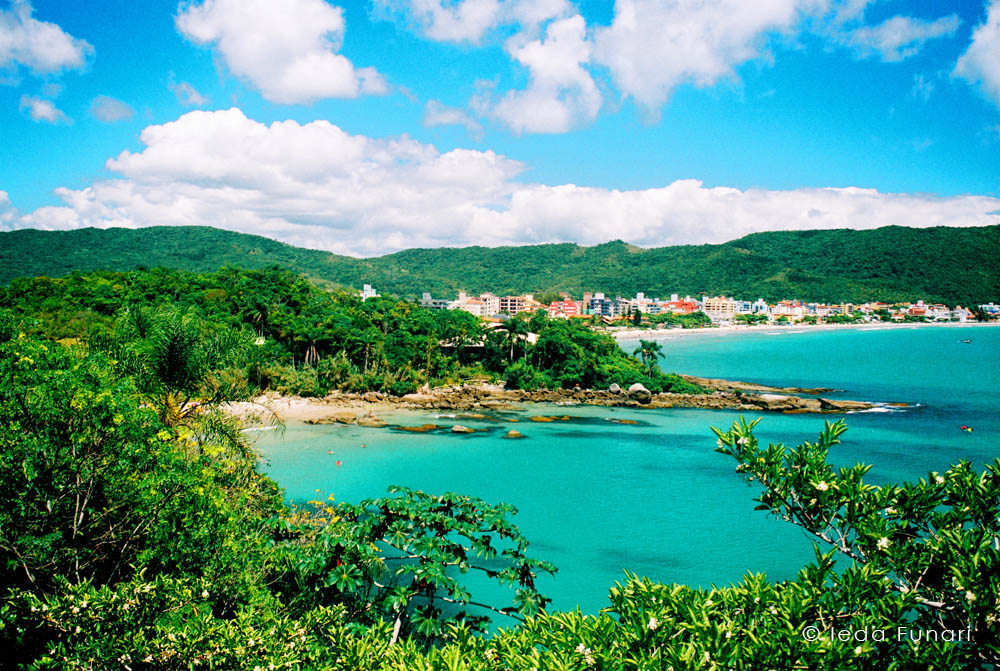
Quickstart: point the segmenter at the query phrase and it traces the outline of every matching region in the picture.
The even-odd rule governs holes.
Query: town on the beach
[[[753,301],[731,297],[702,295],[698,297],[670,294],[669,299],[649,298],[641,291],[631,298],[617,296],[613,298],[601,292],[584,292],[579,301],[563,291],[556,300],[541,302],[532,294],[498,296],[489,292],[474,297],[460,291],[456,299],[434,298],[430,292],[423,292],[418,305],[430,309],[462,310],[487,320],[504,320],[522,313],[534,314],[543,309],[550,318],[583,319],[595,325],[661,326],[667,328],[692,328],[718,326],[761,325],[934,322],[965,323],[969,321],[987,321],[1000,318],[1000,306],[995,302],[966,306],[952,306],[920,300],[913,302],[820,303],[786,299],[771,304],[760,297]],[[366,283],[360,293],[362,300],[380,296],[372,285]]]

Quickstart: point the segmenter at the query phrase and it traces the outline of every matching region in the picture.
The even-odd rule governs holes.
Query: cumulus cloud
[[[954,75],[963,78],[972,83],[980,83],[985,93],[992,98],[995,103],[1000,107],[1000,0],[993,0],[988,7],[986,20],[973,31],[971,44],[959,59],[954,70]]]
[[[8,229],[16,216],[16,211],[11,204],[8,193],[6,191],[0,190],[0,229]]]
[[[193,85],[185,81],[177,82],[171,80],[168,84],[169,89],[174,93],[178,101],[183,105],[189,107],[200,107],[206,105],[210,100],[195,89]]]
[[[525,40],[521,34],[508,41],[507,48],[512,57],[531,71],[531,82],[528,89],[508,92],[495,104],[482,97],[475,102],[480,112],[498,119],[516,133],[562,133],[596,118],[602,104],[602,97],[589,72],[583,67],[590,59],[590,46],[583,17],[578,14],[553,21],[546,27],[544,39]]]
[[[42,98],[25,95],[21,97],[19,107],[22,111],[27,110],[31,119],[36,122],[44,121],[53,124],[62,122],[69,123],[69,118],[60,110],[55,105],[52,101]]]
[[[26,0],[14,0],[9,9],[0,10],[0,70],[14,70],[23,66],[36,75],[55,73],[65,69],[77,69],[83,67],[89,54],[93,53],[93,47],[84,40],[75,38],[63,31],[58,25],[33,18],[33,6]]]
[[[423,126],[428,127],[455,125],[462,126],[473,138],[481,138],[483,130],[482,126],[464,110],[445,106],[437,100],[429,100],[424,107]]]
[[[721,78],[732,77],[736,66],[761,55],[764,37],[767,32],[788,30],[796,23],[802,10],[816,5],[810,0],[768,0],[764,2],[746,2],[742,0],[724,0],[708,3],[697,0],[617,0],[612,25],[596,29],[594,60],[610,69],[618,88],[649,110],[654,110],[664,103],[677,85],[688,82],[703,88],[712,85]]]
[[[953,36],[961,23],[957,15],[952,14],[932,21],[928,21],[904,16],[895,16],[876,26],[867,26],[858,28],[852,31],[847,38],[849,43],[862,58],[877,54],[886,62],[897,62],[917,54],[929,40]]]
[[[87,226],[209,225],[267,236],[298,245],[357,255],[375,255],[417,246],[520,244],[565,241],[592,244],[618,238],[642,245],[720,242],[765,229],[870,228],[891,224],[968,226],[1000,223],[1000,200],[983,196],[941,197],[886,193],[860,188],[801,189],[785,191],[707,187],[695,180],[680,180],[661,188],[624,191],[566,185],[529,184],[518,179],[525,165],[493,152],[458,149],[444,153],[408,137],[378,139],[349,134],[327,121],[258,123],[235,110],[189,112],[173,122],[148,127],[141,133],[142,151],[124,151],[106,163],[118,176],[81,189],[56,189],[63,203],[12,217],[6,226],[63,229]]]
[[[375,0],[374,5],[376,10],[386,14],[399,16],[416,24],[425,36],[436,41],[478,43],[487,32],[501,21],[501,0],[461,0],[455,3],[446,3],[442,0]]]
[[[309,103],[326,98],[353,98],[363,94],[382,94],[388,90],[384,79],[374,68],[355,68],[351,61],[339,53],[346,26],[341,9],[321,0],[205,0],[200,4],[182,5],[176,18],[177,27],[186,38],[199,45],[213,45],[232,73],[256,87],[266,99],[279,103],[292,104]]]
[[[90,108],[90,114],[99,121],[106,123],[114,123],[131,119],[134,114],[134,110],[130,105],[123,101],[109,96],[99,95],[93,99]]]

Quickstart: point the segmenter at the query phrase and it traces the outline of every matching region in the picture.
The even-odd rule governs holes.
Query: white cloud
[[[1000,224],[1000,199],[981,196],[941,197],[886,193],[860,188],[824,188],[781,191],[704,186],[696,180],[680,180],[662,188],[624,191],[566,185],[549,186],[518,181],[524,165],[494,152],[459,149],[444,153],[407,137],[379,139],[349,134],[326,121],[257,123],[235,109],[224,111],[193,111],[168,124],[149,126],[141,133],[142,152],[124,151],[106,164],[120,176],[79,190],[60,188],[55,191],[64,204],[13,217],[5,226],[62,229],[86,226],[210,225],[273,237],[293,244],[359,255],[381,254],[404,248],[478,244],[489,245],[569,241],[592,244],[616,238],[647,246],[726,241],[754,231],[845,227],[870,228],[892,224],[915,226]]]
[[[205,0],[200,4],[183,4],[179,10],[176,20],[178,28],[186,38],[200,45],[214,45],[232,73],[254,85],[270,101],[288,104],[310,103],[325,98],[352,98],[362,94],[381,94],[387,91],[384,79],[374,68],[355,68],[347,58],[338,53],[346,28],[342,8],[332,6],[322,0]]]
[[[6,191],[0,190],[0,228],[4,229],[9,228],[16,215],[16,211],[11,204],[8,193]]]
[[[99,95],[93,99],[90,108],[90,114],[99,121],[106,123],[114,123],[131,119],[134,114],[133,108],[125,102],[109,96]]]
[[[965,79],[973,83],[980,83],[985,92],[1000,106],[1000,0],[993,0],[988,7],[986,20],[974,30],[972,37],[972,42],[959,59],[954,70],[954,75]]]
[[[531,83],[526,90],[507,92],[495,105],[484,98],[477,99],[476,104],[480,111],[499,120],[517,133],[562,133],[596,118],[602,104],[602,97],[590,74],[583,66],[589,61],[591,47],[586,34],[586,24],[579,14],[551,21],[546,28],[544,39],[526,40],[522,33],[508,40],[507,48],[512,57],[531,71]]]
[[[960,20],[957,15],[952,14],[932,21],[928,21],[904,16],[895,16],[876,26],[866,26],[855,29],[847,37],[848,43],[857,50],[858,55],[864,57],[878,53],[885,62],[897,62],[915,55],[930,40],[954,35],[960,24]]]
[[[37,122],[42,121],[50,123],[70,122],[69,118],[50,101],[45,99],[26,95],[22,95],[19,107],[22,110],[27,110],[32,120]]]
[[[913,85],[910,92],[910,96],[925,102],[928,101],[935,88],[935,82],[933,78],[929,78],[922,74],[916,74],[913,79]]]
[[[710,3],[699,0],[617,0],[612,25],[596,29],[594,60],[610,69],[619,90],[631,96],[648,110],[654,110],[667,101],[673,88],[685,82],[706,88],[722,78],[734,76],[734,69],[737,65],[760,56],[764,37],[768,32],[789,30],[797,21],[801,10],[814,8],[813,0],[760,0],[752,3],[741,0],[722,0]]]
[[[464,127],[471,137],[479,139],[482,135],[483,129],[481,125],[466,112],[461,109],[444,106],[439,101],[431,100],[426,103],[424,110],[423,123],[425,127],[456,125]]]
[[[9,9],[0,10],[0,69],[16,70],[19,66],[27,67],[33,74],[50,74],[66,69],[77,69],[83,67],[89,54],[93,52],[92,46],[83,40],[72,37],[55,24],[34,19],[32,5],[26,0],[14,0]]]
[[[168,84],[169,89],[174,93],[180,103],[185,106],[192,107],[200,107],[206,105],[209,101],[209,99],[196,90],[190,83],[183,81],[178,83],[171,80]]]
[[[436,41],[478,43],[487,32],[501,21],[501,0],[463,0],[453,3],[446,3],[442,0],[374,0],[373,6],[382,13],[398,15],[411,20],[418,25],[425,36]]]

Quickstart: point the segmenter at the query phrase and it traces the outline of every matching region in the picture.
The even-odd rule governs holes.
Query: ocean
[[[736,412],[683,409],[646,410],[579,406],[539,406],[482,420],[441,416],[436,412],[400,414],[388,420],[408,424],[435,423],[447,427],[456,423],[490,430],[466,436],[449,432],[418,434],[342,425],[312,426],[291,423],[283,433],[262,433],[257,446],[265,458],[265,471],[284,488],[288,499],[301,502],[331,494],[338,500],[354,502],[383,495],[389,485],[397,484],[434,493],[455,491],[517,506],[515,521],[532,544],[533,555],[556,563],[559,574],[539,581],[539,588],[553,599],[553,607],[595,613],[607,605],[607,590],[628,571],[663,582],[707,587],[738,582],[747,572],[764,572],[772,580],[790,579],[813,557],[812,540],[795,527],[753,509],[758,490],[739,479],[731,459],[715,452],[715,438],[709,427],[727,427],[740,416]],[[792,445],[817,436],[825,421],[845,416],[849,429],[830,456],[835,465],[872,464],[867,480],[875,484],[921,478],[963,459],[980,466],[1000,456],[1000,328],[896,327],[879,329],[795,330],[779,329],[734,335],[702,334],[663,338],[662,370],[787,386],[833,387],[835,397],[910,404],[905,408],[832,415],[764,415],[756,433],[764,440]],[[530,415],[568,415],[570,420],[545,423],[527,421]],[[514,427],[527,438],[513,441],[501,436]],[[636,341],[621,342],[626,351],[634,349]]]

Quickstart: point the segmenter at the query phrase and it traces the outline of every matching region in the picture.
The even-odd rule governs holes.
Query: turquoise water
[[[515,520],[530,540],[535,555],[553,561],[561,572],[539,584],[557,608],[594,612],[607,605],[607,589],[628,570],[664,582],[707,586],[738,581],[747,571],[766,572],[771,579],[791,578],[812,556],[812,542],[793,527],[752,509],[756,489],[742,483],[728,458],[715,452],[710,426],[726,427],[738,413],[700,410],[647,410],[548,406],[482,420],[415,413],[398,420],[410,424],[429,422],[447,426],[457,423],[490,431],[469,435],[442,433],[417,434],[349,426],[289,426],[283,436],[263,435],[259,447],[267,460],[266,471],[285,488],[288,498],[301,502],[315,497],[317,489],[347,502],[382,495],[391,483],[435,492],[456,491],[518,506]],[[664,340],[663,369],[783,385],[836,387],[844,398],[907,402],[915,406],[901,411],[849,413],[846,440],[831,456],[835,463],[867,462],[874,466],[868,479],[875,482],[910,480],[964,458],[980,465],[1000,455],[1000,328],[936,328],[816,331],[782,334],[698,335]],[[816,436],[827,416],[766,415],[757,432],[763,439],[791,444]],[[531,414],[570,415],[570,421],[547,423],[526,421]],[[500,437],[514,427],[528,438],[510,441]],[[609,419],[634,419],[638,424],[617,424]],[[961,424],[974,426],[973,434],[957,430]]]

